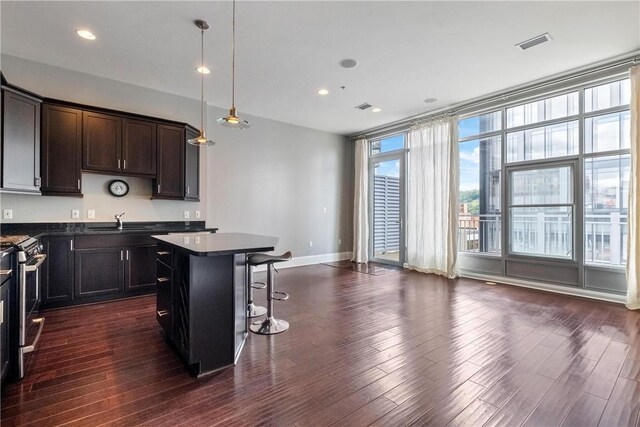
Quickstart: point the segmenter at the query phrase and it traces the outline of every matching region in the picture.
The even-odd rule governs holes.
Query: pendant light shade
[[[201,122],[198,136],[187,140],[189,144],[197,146],[211,146],[216,145],[214,141],[207,139],[204,129],[204,111],[205,107],[204,94],[204,68],[205,70],[204,61],[204,31],[208,29],[209,25],[203,20],[196,20],[195,24],[201,31],[201,63],[200,67],[201,79]]]
[[[245,129],[251,126],[249,122],[238,117],[235,105],[235,20],[236,2],[233,0],[232,36],[232,104],[228,116],[218,119],[217,122],[221,125],[229,128],[238,129]]]

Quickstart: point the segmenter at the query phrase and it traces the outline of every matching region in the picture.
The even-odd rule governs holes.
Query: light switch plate
[[[190,217],[190,211],[186,210],[188,211],[184,211],[184,219],[189,219]]]
[[[12,210],[10,209],[4,209],[3,212],[3,219],[12,219],[13,217]]]
[[[74,219],[79,219],[80,217],[80,210],[78,209],[73,209],[71,212],[71,218]]]
[[[195,218],[198,219],[201,217],[201,214],[199,210],[196,210],[194,216],[195,214]]]
[[[95,210],[90,209],[90,210],[87,211],[87,218],[90,219],[95,219]]]

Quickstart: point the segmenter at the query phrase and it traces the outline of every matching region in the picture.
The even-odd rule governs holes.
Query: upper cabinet
[[[200,151],[200,147],[189,144],[185,144],[185,165],[184,169],[185,183],[185,192],[184,196],[185,200],[199,201],[199,180],[200,170],[199,165]],[[186,138],[187,139],[195,138],[198,134],[198,132],[190,127],[187,127]]]
[[[184,199],[184,188],[184,158],[186,141],[185,134],[185,128],[181,127],[165,125],[158,125],[157,142],[157,156],[158,162],[157,175],[154,188],[154,198]]]
[[[112,172],[118,174],[155,177],[156,172],[156,129],[158,125],[154,122],[88,111],[83,111],[83,170],[98,172]]]
[[[41,192],[46,195],[81,196],[82,139],[82,110],[52,104],[44,103],[42,107],[42,122],[41,141],[42,165],[41,169],[42,181]]]
[[[41,100],[29,93],[21,91],[14,87],[2,86],[2,160],[1,187],[3,191],[40,194],[40,118]]]

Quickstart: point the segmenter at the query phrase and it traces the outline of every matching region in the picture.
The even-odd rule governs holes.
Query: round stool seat
[[[255,266],[267,264],[271,264],[279,262],[283,262],[288,261],[292,259],[292,252],[288,251],[281,255],[271,255],[259,253],[252,254],[248,256],[248,263],[253,266]]]

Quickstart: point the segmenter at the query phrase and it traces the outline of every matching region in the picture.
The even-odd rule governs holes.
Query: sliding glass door
[[[404,250],[404,196],[405,192],[404,167],[404,133],[384,140],[372,142],[372,156],[370,160],[370,247],[371,261],[396,265],[403,265],[405,259]],[[398,149],[387,153],[381,152],[386,148]]]

